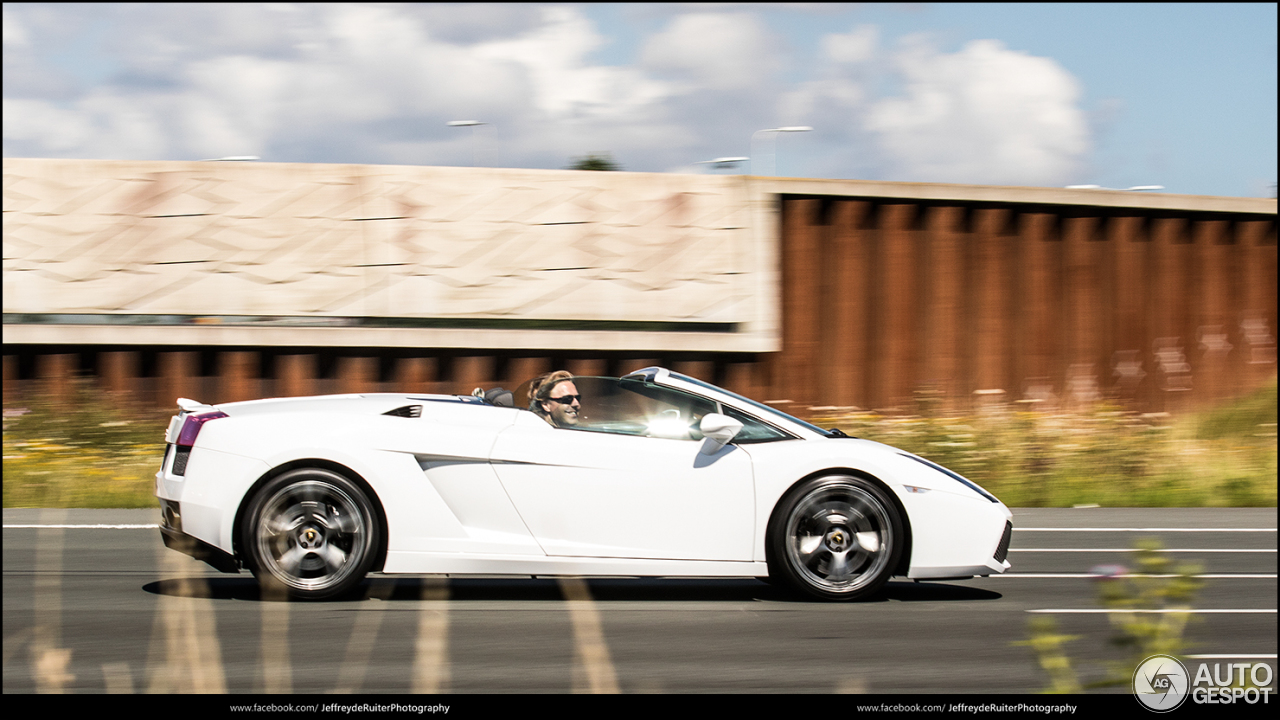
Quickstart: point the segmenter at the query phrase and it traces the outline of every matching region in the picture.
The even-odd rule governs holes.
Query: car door
[[[748,454],[731,443],[708,455],[696,426],[701,415],[715,410],[715,403],[651,384],[643,388],[647,396],[626,398],[613,379],[576,378],[587,420],[579,429],[557,428],[530,412],[500,434],[491,455],[496,473],[524,522],[547,554],[559,556],[748,561],[753,559],[754,501],[752,466]]]

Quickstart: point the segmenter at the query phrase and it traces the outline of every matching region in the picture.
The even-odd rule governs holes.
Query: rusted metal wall
[[[501,385],[511,390],[538,374],[563,367],[578,375],[618,375],[652,365],[662,365],[699,377],[715,380],[757,397],[767,395],[768,389],[753,380],[759,363],[752,357],[692,357],[607,353],[591,356],[493,354],[472,350],[427,350],[417,355],[395,348],[170,348],[161,346],[105,349],[92,346],[7,346],[4,358],[5,406],[20,402],[30,392],[48,393],[67,402],[74,401],[76,380],[89,382],[89,389],[123,403],[168,409],[179,396],[217,403],[276,396],[372,392],[470,393],[474,388]]]
[[[798,403],[914,410],[925,399],[955,410],[990,401],[1077,405],[1106,399],[1147,411],[1176,410],[1232,396],[1275,376],[1276,223],[1267,216],[982,203],[952,204],[898,200],[792,196],[782,200],[783,350],[769,360],[769,396]]]

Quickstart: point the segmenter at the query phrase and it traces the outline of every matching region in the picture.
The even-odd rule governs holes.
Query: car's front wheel
[[[771,521],[768,536],[770,574],[804,594],[826,600],[852,600],[867,597],[882,588],[897,567],[903,544],[903,526],[898,511],[884,489],[869,479],[847,475],[816,477],[801,484],[785,497]]]
[[[244,533],[241,544],[254,574],[266,592],[283,592],[294,598],[316,600],[341,595],[362,581],[372,565],[379,539],[379,526],[366,493],[359,485],[339,473],[319,468],[302,468],[286,472],[268,481],[255,495],[245,515]]]

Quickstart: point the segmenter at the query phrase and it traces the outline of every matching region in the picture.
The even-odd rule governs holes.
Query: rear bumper
[[[160,530],[165,546],[206,563],[223,573],[235,574],[240,572],[240,564],[234,556],[210,544],[183,532],[181,528],[181,517],[180,504],[174,501],[161,500],[162,516]]]

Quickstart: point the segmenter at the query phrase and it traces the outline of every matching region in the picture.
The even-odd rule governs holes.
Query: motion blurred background
[[[548,369],[612,375],[659,363],[810,417],[934,456],[988,484],[1010,504],[1275,504],[1276,14],[1275,5],[722,5],[17,5],[4,5],[4,383],[6,476],[4,505],[145,504],[164,418],[179,395],[210,402],[334,392],[455,392],[518,383]],[[1212,470],[1164,467],[1185,450],[1211,459]],[[65,467],[102,482],[49,489]],[[1104,470],[1129,480],[1069,489]]]

